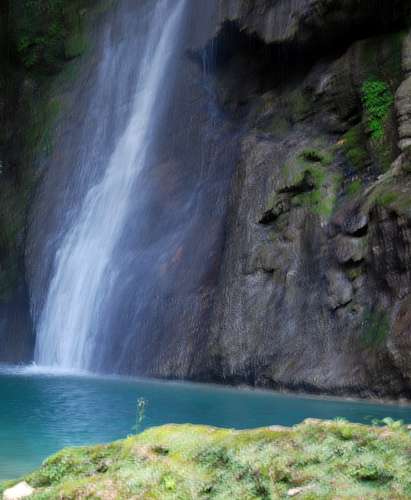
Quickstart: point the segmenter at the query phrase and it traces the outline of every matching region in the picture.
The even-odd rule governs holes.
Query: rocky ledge
[[[78,499],[87,498],[110,499],[191,499],[204,498],[269,499],[294,497],[300,499],[365,498],[374,499],[388,498],[405,499],[411,496],[411,463],[409,459],[411,440],[409,429],[399,423],[387,420],[384,427],[369,427],[340,420],[332,421],[307,420],[294,428],[278,427],[241,431],[186,425],[171,425],[151,429],[139,435],[108,445],[64,450],[46,461],[41,468],[25,478],[25,491],[33,487],[32,499]],[[0,485],[0,494],[14,487],[18,481]]]

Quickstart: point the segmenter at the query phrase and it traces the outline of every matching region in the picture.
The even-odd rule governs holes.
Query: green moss
[[[350,196],[354,196],[358,194],[362,189],[363,185],[361,180],[359,179],[355,179],[357,180],[353,180],[349,185],[347,189],[347,194]]]
[[[364,41],[362,46],[361,61],[362,67],[367,69],[367,72],[372,75],[374,79],[382,80],[388,82],[392,90],[395,90],[401,81],[402,77],[402,52],[403,42],[406,35],[406,31],[401,31],[396,33],[388,35],[383,35]]]
[[[376,204],[383,207],[387,207],[398,200],[399,195],[397,192],[393,191],[384,191],[380,193],[379,194],[375,201]]]
[[[391,166],[392,163],[395,159],[396,154],[395,145],[395,139],[394,118],[387,118],[383,124],[384,128],[384,134],[383,139],[379,141],[375,140],[371,141],[371,147],[378,162],[379,167],[381,172],[387,172]]]
[[[389,86],[385,81],[370,79],[365,82],[362,87],[362,98],[367,117],[367,125],[370,131],[371,138],[375,140],[382,140],[384,136],[384,124],[394,103],[394,96],[391,91]]]
[[[83,33],[76,33],[71,36],[65,41],[65,58],[70,59],[75,58],[81,55],[85,52],[87,46],[87,42],[85,37]]]
[[[407,498],[411,490],[410,433],[400,424],[383,428],[362,426],[341,420],[330,422],[308,421],[293,428],[279,428],[238,431],[188,425],[182,426],[172,425],[151,429],[137,436],[105,446],[64,450],[45,462],[42,468],[23,478],[36,489],[33,499],[115,498],[119,500],[132,498],[173,499],[208,498],[222,499],[237,498],[258,499],[285,498],[290,488],[301,487],[307,488],[298,498],[331,499],[341,495],[345,498],[391,498],[394,490],[397,498]],[[0,493],[14,482],[0,484]]]
[[[314,213],[321,216],[328,217],[332,214],[334,208],[336,196],[336,191],[335,187],[339,184],[340,180],[339,176],[327,174],[323,167],[318,167],[310,166],[305,169],[304,173],[310,180],[313,189],[295,195],[292,201],[292,205],[307,207]]]
[[[341,145],[347,157],[353,166],[356,170],[361,171],[366,167],[369,160],[369,156],[366,147],[366,139],[363,132],[361,124],[360,124],[353,127],[345,133],[339,144]]]
[[[282,170],[282,175],[285,180],[286,187],[281,191],[288,194],[291,206],[300,207],[305,207],[317,215],[328,217],[332,214],[335,204],[336,196],[341,180],[340,176],[331,170],[326,168],[333,162],[333,154],[326,149],[322,148],[310,148],[302,150],[293,161],[285,165]]]
[[[299,88],[290,93],[287,97],[287,104],[293,121],[296,122],[303,120],[311,113],[312,104],[309,97],[303,90]]]
[[[286,117],[284,117],[280,115],[275,115],[277,116],[274,116],[269,125],[268,131],[275,135],[277,134],[281,135],[285,135],[290,129],[290,125]]]
[[[26,127],[24,133],[24,142],[27,155],[32,156],[40,153],[47,154],[51,153],[54,126],[61,110],[60,100],[49,95],[48,91],[44,91],[44,95],[39,95],[36,100],[29,103],[30,108],[30,122]]]
[[[2,54],[3,71],[0,77],[0,85],[4,102],[10,103],[4,115],[16,114],[0,132],[0,148],[6,151],[13,149],[19,153],[18,159],[0,166],[0,301],[5,302],[11,299],[24,274],[23,267],[24,237],[27,210],[39,175],[38,163],[53,149],[53,136],[57,118],[61,115],[63,101],[59,96],[64,95],[66,83],[76,77],[80,61],[66,61],[82,54],[86,48],[85,23],[92,21],[92,16],[112,5],[113,0],[70,0],[13,0],[9,5],[7,51]],[[11,138],[10,129],[15,133]],[[23,79],[26,85],[21,85]]]
[[[311,148],[312,149],[307,149],[303,150],[300,154],[300,158],[304,161],[310,163],[315,163],[320,164],[324,166],[327,166],[331,164],[333,160],[333,155],[328,151]]]
[[[63,0],[16,0],[10,3],[10,24],[13,28],[12,33],[16,53],[25,68],[34,72],[47,73],[58,71],[62,66],[66,57],[71,58],[82,54],[86,46],[80,10],[83,6],[88,4],[88,0],[74,0],[70,2]]]
[[[377,347],[383,344],[387,338],[390,332],[390,322],[388,314],[382,310],[370,310],[365,313],[363,321],[363,327],[361,337],[363,344],[367,347]]]
[[[350,280],[353,281],[365,273],[363,266],[357,266],[350,268],[347,272],[347,274]]]

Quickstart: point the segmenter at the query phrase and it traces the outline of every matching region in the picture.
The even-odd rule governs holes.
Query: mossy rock
[[[309,94],[302,89],[296,89],[288,94],[285,103],[289,111],[290,116],[293,122],[299,122],[307,118],[311,114],[313,110],[312,108],[313,104]]]
[[[346,191],[348,195],[348,196],[353,197],[357,196],[358,194],[362,192],[363,188],[363,184],[361,180],[359,179],[353,179],[348,185]]]
[[[411,174],[411,145],[407,147],[406,147],[403,152],[403,156],[401,160],[401,167],[403,172],[407,174]]]
[[[325,422],[310,420],[293,428],[276,427],[246,431],[239,431],[188,425],[172,425],[151,429],[141,434],[109,445],[64,450],[44,462],[41,468],[24,478],[35,490],[32,500],[91,498],[115,498],[119,500],[132,498],[173,499],[213,498],[218,499],[239,498],[256,499],[285,498],[292,488],[302,488],[300,498],[316,498],[331,499],[343,493],[345,498],[391,498],[394,490],[398,498],[408,498],[411,491],[411,463],[409,456],[411,437],[407,429],[399,423],[388,421],[386,427],[369,427],[340,420]],[[17,481],[0,484],[0,493],[17,482]]]
[[[361,334],[361,342],[367,347],[378,347],[384,344],[390,333],[390,321],[388,313],[382,310],[377,310],[373,311],[371,310],[366,312],[363,321],[363,328]]]
[[[327,148],[306,148],[296,155],[294,160],[285,165],[282,170],[283,186],[280,190],[280,193],[287,193],[289,197],[291,206],[306,208],[315,214],[328,218],[330,217],[334,209],[336,199],[336,195],[341,181],[341,177],[329,167],[333,161],[333,155]]]
[[[384,208],[386,210],[411,220],[411,181],[408,176],[401,178],[392,178],[388,177],[384,182],[377,183],[375,187],[369,192],[364,204],[364,210],[370,210],[374,207]]]
[[[87,47],[87,42],[86,38],[83,33],[76,33],[71,36],[65,41],[65,55],[66,59],[73,59],[82,55],[85,51]]]
[[[387,82],[392,92],[394,92],[402,80],[402,55],[403,43],[406,36],[406,31],[401,31],[391,34],[383,35],[365,40],[359,43],[359,59],[361,63],[361,76],[363,82],[370,78],[385,81]]]
[[[366,144],[367,140],[361,124],[357,124],[357,125],[349,129],[343,136],[339,142],[339,145],[343,150],[354,169],[359,172],[363,171],[369,165],[369,157]]]

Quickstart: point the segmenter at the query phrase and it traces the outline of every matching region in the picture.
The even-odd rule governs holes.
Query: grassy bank
[[[35,490],[34,499],[188,499],[206,498],[227,499],[270,499],[294,497],[300,499],[357,498],[392,499],[411,498],[411,434],[407,427],[392,423],[384,427],[369,427],[341,421],[325,422],[309,420],[293,428],[276,427],[246,431],[237,431],[187,425],[182,426],[172,425],[151,429],[139,435],[108,445],[64,450],[47,460],[40,469],[24,478]],[[0,493],[17,482],[0,484]]]

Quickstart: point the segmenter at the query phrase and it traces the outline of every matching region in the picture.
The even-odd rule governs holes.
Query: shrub
[[[384,81],[371,79],[362,84],[362,101],[368,117],[368,126],[370,130],[372,139],[381,140],[384,135],[384,123],[394,102],[394,97],[388,85]]]

